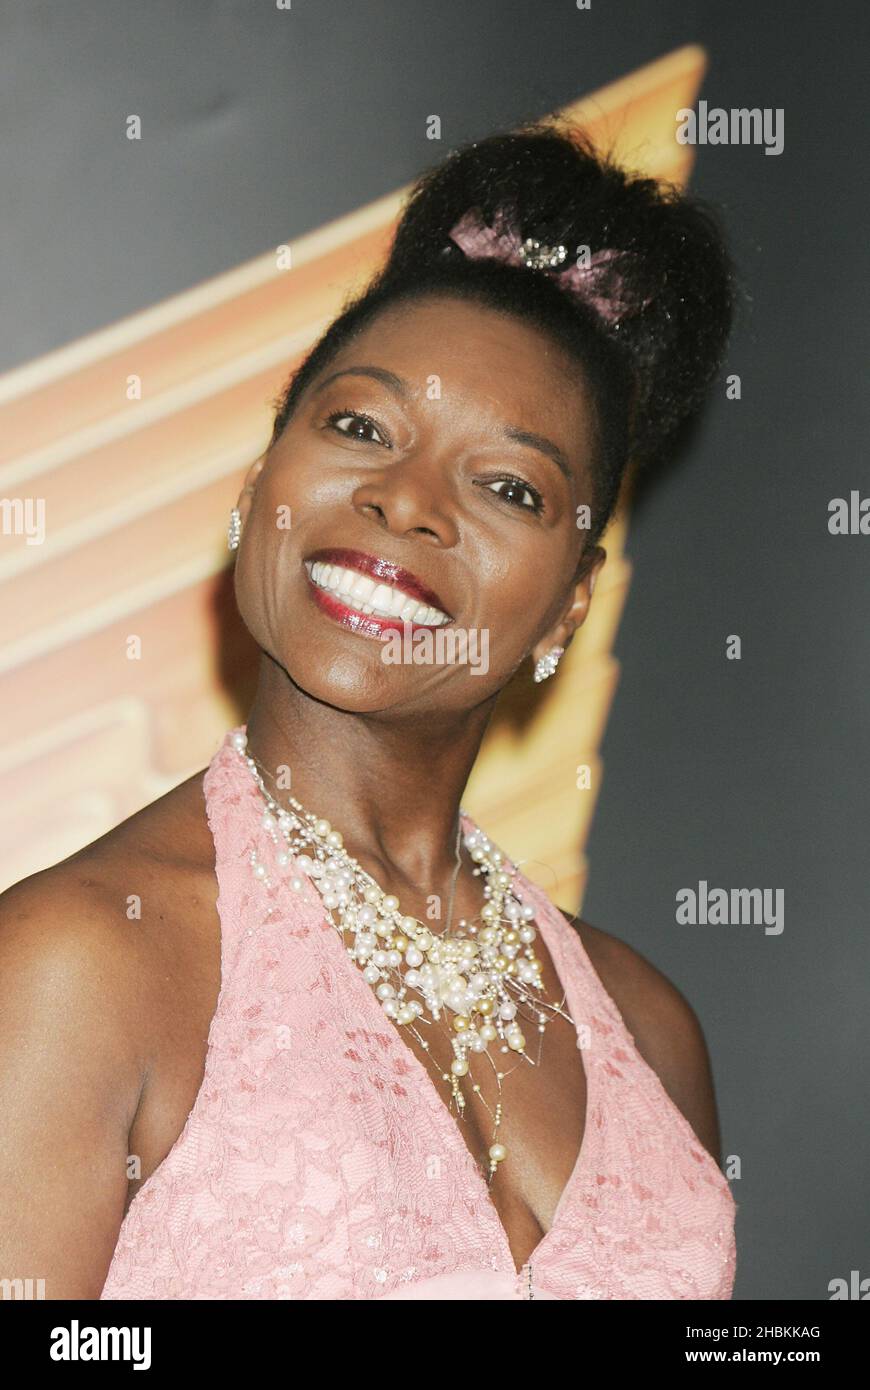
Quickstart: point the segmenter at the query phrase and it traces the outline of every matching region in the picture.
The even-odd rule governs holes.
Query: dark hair
[[[589,137],[556,116],[458,148],[416,182],[405,205],[387,261],[366,288],[352,297],[291,377],[278,399],[270,447],[279,438],[304,390],[341,349],[388,307],[439,293],[478,303],[515,316],[546,332],[578,364],[589,387],[595,413],[594,506],[587,546],[595,544],[611,518],[628,462],[645,465],[664,456],[680,425],[698,409],[723,359],[734,310],[735,276],[713,208],[669,184],[627,172],[608,155],[597,153]],[[619,259],[617,289],[624,314],[610,323],[587,302],[557,282],[557,276],[491,259],[469,259],[448,235],[461,215],[475,208],[489,225],[500,210],[521,235],[568,248],[565,268],[574,263],[574,248],[630,252]]]

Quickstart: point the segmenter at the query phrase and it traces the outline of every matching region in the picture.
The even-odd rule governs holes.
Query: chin
[[[408,682],[396,668],[382,667],[375,652],[375,662],[370,659],[364,661],[352,652],[323,651],[318,659],[315,647],[307,647],[303,661],[294,656],[282,663],[291,681],[308,696],[338,709],[351,713],[374,713],[392,708],[408,691]]]

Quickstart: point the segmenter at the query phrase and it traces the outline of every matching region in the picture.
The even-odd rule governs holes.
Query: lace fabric
[[[432,1076],[389,1020],[325,914],[316,889],[307,878],[300,893],[291,890],[264,828],[260,795],[232,744],[230,730],[204,775],[206,809],[215,844],[221,941],[221,988],[209,1032],[203,1080],[183,1130],[164,1160],[137,1191],[124,1220],[100,1299],[730,1299],[735,1275],[734,1198],[721,1171],[643,1058],[575,932],[542,890],[519,873],[514,888],[531,906],[566,993],[568,1011],[590,1042],[582,1050],[588,1090],[584,1142],[550,1229],[519,1273],[490,1193]],[[251,851],[268,867],[268,887],[251,873]]]

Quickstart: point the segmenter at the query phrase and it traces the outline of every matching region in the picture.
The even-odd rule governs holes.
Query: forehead
[[[407,301],[389,307],[347,344],[324,370],[324,376],[357,364],[377,364],[406,379],[412,398],[427,400],[434,376],[439,382],[441,399],[449,398],[474,410],[506,419],[532,430],[561,430],[566,451],[589,440],[591,403],[582,366],[543,330],[509,313],[457,298],[428,296],[420,301]]]

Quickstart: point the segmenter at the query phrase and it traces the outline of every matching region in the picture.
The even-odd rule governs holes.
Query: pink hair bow
[[[623,293],[620,277],[610,268],[613,262],[630,253],[614,249],[599,250],[590,256],[588,266],[574,264],[563,270],[556,269],[568,258],[565,245],[547,246],[532,238],[521,239],[500,208],[494,216],[495,226],[490,226],[482,220],[477,209],[471,209],[463,215],[450,231],[449,236],[471,259],[493,258],[509,264],[542,270],[562,286],[567,287],[592,306],[605,321],[614,326],[632,307],[632,301]]]

